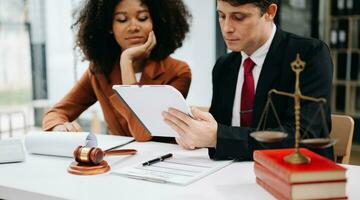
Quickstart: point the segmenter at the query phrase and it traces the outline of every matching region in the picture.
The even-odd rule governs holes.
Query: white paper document
[[[113,88],[122,100],[137,117],[151,134],[153,136],[161,136],[176,137],[177,133],[169,126],[165,123],[161,114],[163,111],[167,111],[171,107],[177,109],[187,114],[191,115],[190,109],[185,100],[180,92],[173,87],[169,85],[145,85],[141,86],[135,85],[114,85]]]
[[[6,163],[17,162],[21,162],[25,160],[25,154],[23,146],[22,141],[21,139],[17,139],[9,138],[11,139],[6,139],[0,140],[0,163]]]
[[[232,161],[213,161],[206,155],[202,152],[207,149],[201,149],[201,150],[186,152],[187,153],[179,152],[175,152],[172,157],[163,161],[147,166],[143,166],[142,163],[128,167],[115,170],[114,169],[111,173],[131,178],[155,182],[162,183],[170,183],[180,185],[186,185],[191,183],[213,173],[218,170],[232,163]],[[145,163],[147,160],[144,160]],[[199,155],[199,151],[201,152]]]
[[[49,155],[69,157],[73,157],[73,152],[78,145],[84,146],[86,142],[86,138],[89,133],[87,132],[43,132],[31,132],[26,136],[24,141],[27,152],[35,154]],[[114,148],[127,144],[135,140],[131,137],[120,136],[108,135],[96,135],[98,147],[105,151]]]

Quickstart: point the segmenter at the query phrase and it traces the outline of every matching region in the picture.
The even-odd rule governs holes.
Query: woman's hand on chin
[[[135,59],[140,58],[145,58],[149,57],[150,54],[153,49],[156,45],[156,39],[155,35],[153,31],[152,30],[149,34],[147,41],[143,44],[138,46],[131,47],[127,49],[124,50],[121,55],[120,64],[122,66],[121,64],[125,62],[133,62]]]

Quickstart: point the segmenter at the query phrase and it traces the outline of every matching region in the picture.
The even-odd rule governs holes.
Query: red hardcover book
[[[269,185],[260,179],[258,178],[256,178],[256,180],[257,184],[258,184],[266,190],[276,198],[276,199],[281,200],[288,200],[290,199],[286,197],[281,193],[279,193],[279,191],[273,188],[276,188],[274,187]],[[347,200],[348,198],[346,197],[344,198],[334,198],[336,199],[332,198],[331,200]],[[325,200],[327,199],[323,199],[321,200]]]
[[[300,148],[299,151],[303,154],[309,157],[312,160],[308,163],[304,164],[291,164],[284,161],[284,157],[294,152],[293,148],[289,149],[281,149],[259,150],[254,151],[254,160],[264,166],[278,177],[286,182],[291,183],[317,182],[324,181],[345,180],[346,178],[345,174],[346,170],[345,168],[328,159],[313,152],[309,150],[304,148]]]
[[[255,174],[257,178],[257,183],[272,194],[279,199],[335,199],[346,199],[346,180],[322,182],[298,183],[288,183],[283,180],[279,178],[273,173],[263,166],[258,163],[255,163],[254,168]]]

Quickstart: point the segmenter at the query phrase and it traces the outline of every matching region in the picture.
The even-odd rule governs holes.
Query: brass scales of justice
[[[272,94],[275,94],[290,97],[294,99],[295,123],[295,145],[294,152],[289,155],[284,157],[285,161],[291,164],[303,164],[311,162],[310,158],[304,155],[299,151],[299,147],[300,143],[307,146],[315,148],[325,148],[334,145],[336,142],[336,140],[330,138],[328,128],[326,124],[325,116],[323,106],[326,102],[326,98],[316,98],[302,95],[300,88],[300,74],[304,69],[306,63],[300,59],[300,55],[298,53],[296,58],[291,64],[291,69],[295,72],[296,76],[295,89],[294,93],[291,93],[280,91],[273,89],[268,92],[268,99],[263,112],[259,121],[259,124],[257,128],[257,131],[249,134],[259,142],[268,143],[278,142],[288,137],[284,130],[281,124],[272,101],[271,98]],[[323,125],[328,135],[328,138],[319,138],[301,139],[300,128],[300,100],[306,100],[314,102],[319,104],[319,108],[318,112],[313,116],[316,117],[319,111],[321,114]],[[266,131],[264,130],[269,109],[269,105],[273,111],[275,117],[282,131]],[[260,130],[260,126],[264,120],[263,130]],[[304,136],[306,135],[307,131],[305,131]]]

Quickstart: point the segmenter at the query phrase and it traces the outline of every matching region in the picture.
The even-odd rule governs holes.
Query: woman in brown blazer
[[[137,119],[119,99],[113,91],[111,86],[119,84],[130,84],[151,85],[162,84],[171,85],[180,91],[186,98],[191,80],[191,71],[186,63],[168,56],[181,46],[186,34],[189,30],[189,20],[191,16],[181,0],[87,0],[74,25],[77,29],[77,39],[76,44],[82,51],[86,59],[90,61],[90,66],[81,78],[64,98],[50,109],[43,118],[43,130],[48,131],[81,131],[80,125],[74,121],[80,114],[97,101],[100,103],[110,134],[132,136],[138,141],[146,141],[151,139],[150,134]]]

